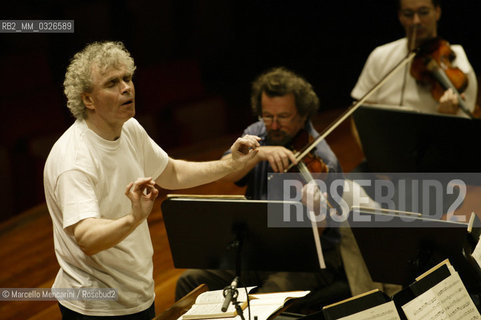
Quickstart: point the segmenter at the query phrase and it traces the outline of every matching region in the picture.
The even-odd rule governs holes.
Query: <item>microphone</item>
[[[221,309],[222,312],[226,312],[231,300],[237,298],[237,293],[238,277],[236,276],[233,280],[230,286],[225,287],[223,293],[225,299]]]

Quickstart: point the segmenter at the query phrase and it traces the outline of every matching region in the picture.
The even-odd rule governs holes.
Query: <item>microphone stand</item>
[[[238,281],[239,277],[237,275],[232,282],[231,285],[227,286],[224,288],[223,295],[225,298],[224,302],[221,308],[222,312],[226,312],[231,301],[236,310],[238,315],[240,316],[242,320],[246,320],[245,319],[243,315],[243,311],[237,299],[238,295],[237,284],[238,286]]]
[[[220,311],[226,312],[231,301],[234,306],[238,315],[244,320],[243,311],[237,300],[238,294],[237,286],[240,278],[241,270],[241,249],[242,247],[241,234],[240,230],[237,230],[236,235],[236,239],[229,244],[227,248],[228,250],[232,249],[236,249],[236,268],[235,277],[230,285],[226,286],[223,291],[224,301]]]

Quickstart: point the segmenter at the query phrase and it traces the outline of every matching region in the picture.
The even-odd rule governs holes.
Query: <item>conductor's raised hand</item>
[[[134,182],[129,183],[126,188],[125,195],[131,200],[132,206],[132,215],[136,221],[140,221],[146,218],[150,213],[153,207],[154,202],[160,192],[155,188],[155,181],[150,177],[145,178],[139,178]]]
[[[250,135],[246,135],[237,139],[231,147],[232,160],[237,164],[235,165],[246,166],[247,162],[255,157],[258,152],[260,145],[259,143],[260,139],[258,136]]]

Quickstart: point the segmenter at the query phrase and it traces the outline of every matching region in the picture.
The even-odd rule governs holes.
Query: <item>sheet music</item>
[[[472,301],[457,272],[455,272],[432,288],[403,306],[401,306],[409,320],[442,320],[446,319],[455,320],[472,320],[481,319],[481,316]]]
[[[224,299],[223,290],[214,290],[212,291],[208,291],[203,293],[198,296],[195,302],[197,304],[208,304],[223,303],[225,298]],[[247,297],[246,290],[247,288],[247,292],[250,292],[253,288],[254,290],[255,286],[251,286],[246,288],[242,287],[238,287],[237,289],[238,291],[238,295],[237,300],[240,301],[247,301]]]
[[[311,292],[308,290],[306,291],[292,291],[282,292],[264,293],[250,294],[251,299],[251,303],[255,301],[256,303],[261,304],[277,304],[282,305],[288,300],[292,298],[300,298],[305,296]]]
[[[370,319],[377,320],[401,320],[396,309],[395,305],[393,301],[390,301],[385,303],[357,313],[344,317],[343,317],[338,320],[372,320]]]
[[[275,312],[284,306],[285,303],[290,299],[300,298],[305,296],[311,292],[309,291],[291,291],[287,292],[263,293],[253,294],[249,294],[250,300],[250,310],[252,319],[256,316],[258,320],[266,320]],[[223,302],[222,290],[217,290],[213,291],[208,291],[202,294],[196,299],[196,303],[191,308],[209,306],[210,303],[218,302],[219,291],[222,297],[220,302]],[[218,309],[201,309],[202,314],[209,313],[213,313],[211,314],[219,313],[220,308],[220,304],[214,304],[209,307]],[[238,288],[240,297],[236,298],[240,301],[246,301],[245,291],[244,288]],[[241,320],[241,317],[238,315],[234,317],[215,317],[216,320]],[[245,308],[243,312],[244,318],[248,320],[249,308]],[[249,292],[256,287],[247,287]],[[177,320],[184,320],[182,315]],[[231,311],[232,303],[229,307],[228,311]],[[241,292],[244,292],[244,293],[241,297]],[[194,309],[191,313],[196,311]]]

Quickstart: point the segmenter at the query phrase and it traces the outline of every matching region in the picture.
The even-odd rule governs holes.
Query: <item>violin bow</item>
[[[366,100],[386,82],[391,78],[394,73],[403,67],[408,63],[415,57],[418,52],[417,47],[416,49],[409,51],[406,57],[404,58],[385,75],[384,75],[382,79],[362,97],[357,101],[353,102],[353,104],[330,125],[325,129],[321,133],[318,137],[300,151],[295,154],[296,159],[299,161],[303,158],[324,139],[336,128],[346,119],[360,107]],[[296,165],[292,162],[285,171],[286,172]]]

